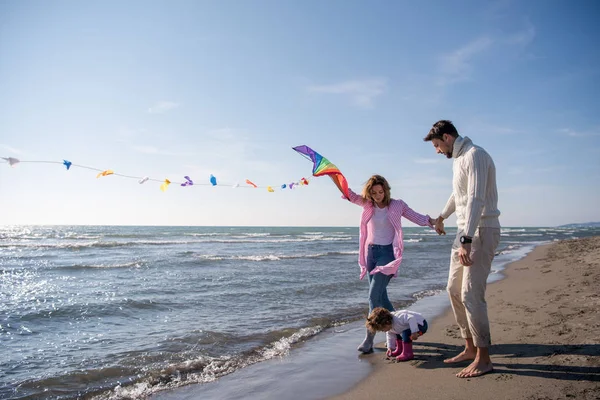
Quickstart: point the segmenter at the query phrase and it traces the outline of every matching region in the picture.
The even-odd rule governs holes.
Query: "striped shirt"
[[[458,136],[455,141],[453,147],[453,191],[441,215],[445,219],[456,211],[458,232],[459,236],[465,235],[473,238],[478,227],[500,228],[499,218],[500,212],[497,207],[498,197],[496,182],[496,172],[494,163],[490,155],[482,148],[473,144],[470,138]]]
[[[395,260],[383,266],[378,266],[370,272],[371,275],[380,272],[386,275],[397,276],[397,271],[402,260],[403,246],[403,236],[401,218],[404,217],[417,225],[433,227],[429,222],[429,215],[422,215],[412,210],[404,201],[400,200],[392,199],[388,207],[388,211],[387,216],[395,231],[395,235],[393,243]],[[360,223],[359,238],[359,258],[358,262],[361,270],[360,279],[363,279],[367,270],[367,238],[369,237],[368,224],[374,213],[374,204],[349,189],[349,201],[363,207],[363,210]]]

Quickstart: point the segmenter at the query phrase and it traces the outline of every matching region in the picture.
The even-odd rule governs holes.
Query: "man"
[[[469,138],[460,136],[451,121],[441,120],[434,124],[424,141],[431,141],[437,153],[453,159],[453,191],[435,226],[437,234],[445,234],[443,221],[456,211],[457,219],[457,235],[453,245],[447,289],[456,321],[466,342],[464,350],[456,356],[443,361],[447,363],[457,363],[468,360],[472,360],[471,364],[458,373],[457,377],[466,378],[480,376],[494,370],[489,354],[491,342],[489,323],[485,298],[486,284],[500,236],[499,211],[497,207],[498,194],[496,184],[496,174],[494,162],[488,153],[482,148],[473,144]]]

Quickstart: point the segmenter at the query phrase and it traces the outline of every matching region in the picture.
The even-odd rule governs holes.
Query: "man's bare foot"
[[[469,378],[476,377],[484,375],[493,371],[493,366],[491,362],[484,362],[476,360],[456,375],[456,376],[460,378]]]
[[[474,360],[476,356],[476,351],[471,351],[463,350],[461,353],[454,357],[446,359],[443,362],[448,364],[461,362],[466,361]]]

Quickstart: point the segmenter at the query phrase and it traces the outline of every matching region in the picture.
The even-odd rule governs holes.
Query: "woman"
[[[402,216],[417,225],[433,227],[435,221],[427,215],[423,215],[414,211],[403,201],[399,199],[392,199],[390,195],[390,186],[386,179],[379,175],[373,175],[366,183],[360,196],[349,190],[349,201],[363,207],[363,211],[360,224],[360,230],[359,265],[361,269],[360,277],[361,281],[368,272],[369,284],[369,314],[375,307],[382,307],[394,312],[394,308],[388,297],[387,286],[392,277],[396,276],[398,268],[402,260],[403,244],[403,237],[401,221]],[[373,344],[375,333],[367,329],[365,339],[357,350],[363,353],[369,353],[373,351]]]

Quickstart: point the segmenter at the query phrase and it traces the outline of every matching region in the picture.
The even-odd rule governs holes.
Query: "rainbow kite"
[[[321,155],[306,145],[302,145],[292,148],[297,152],[309,159],[313,162],[313,169],[312,174],[316,177],[327,175],[331,178],[338,188],[344,195],[349,200],[348,185],[347,180],[338,168],[326,158]]]

